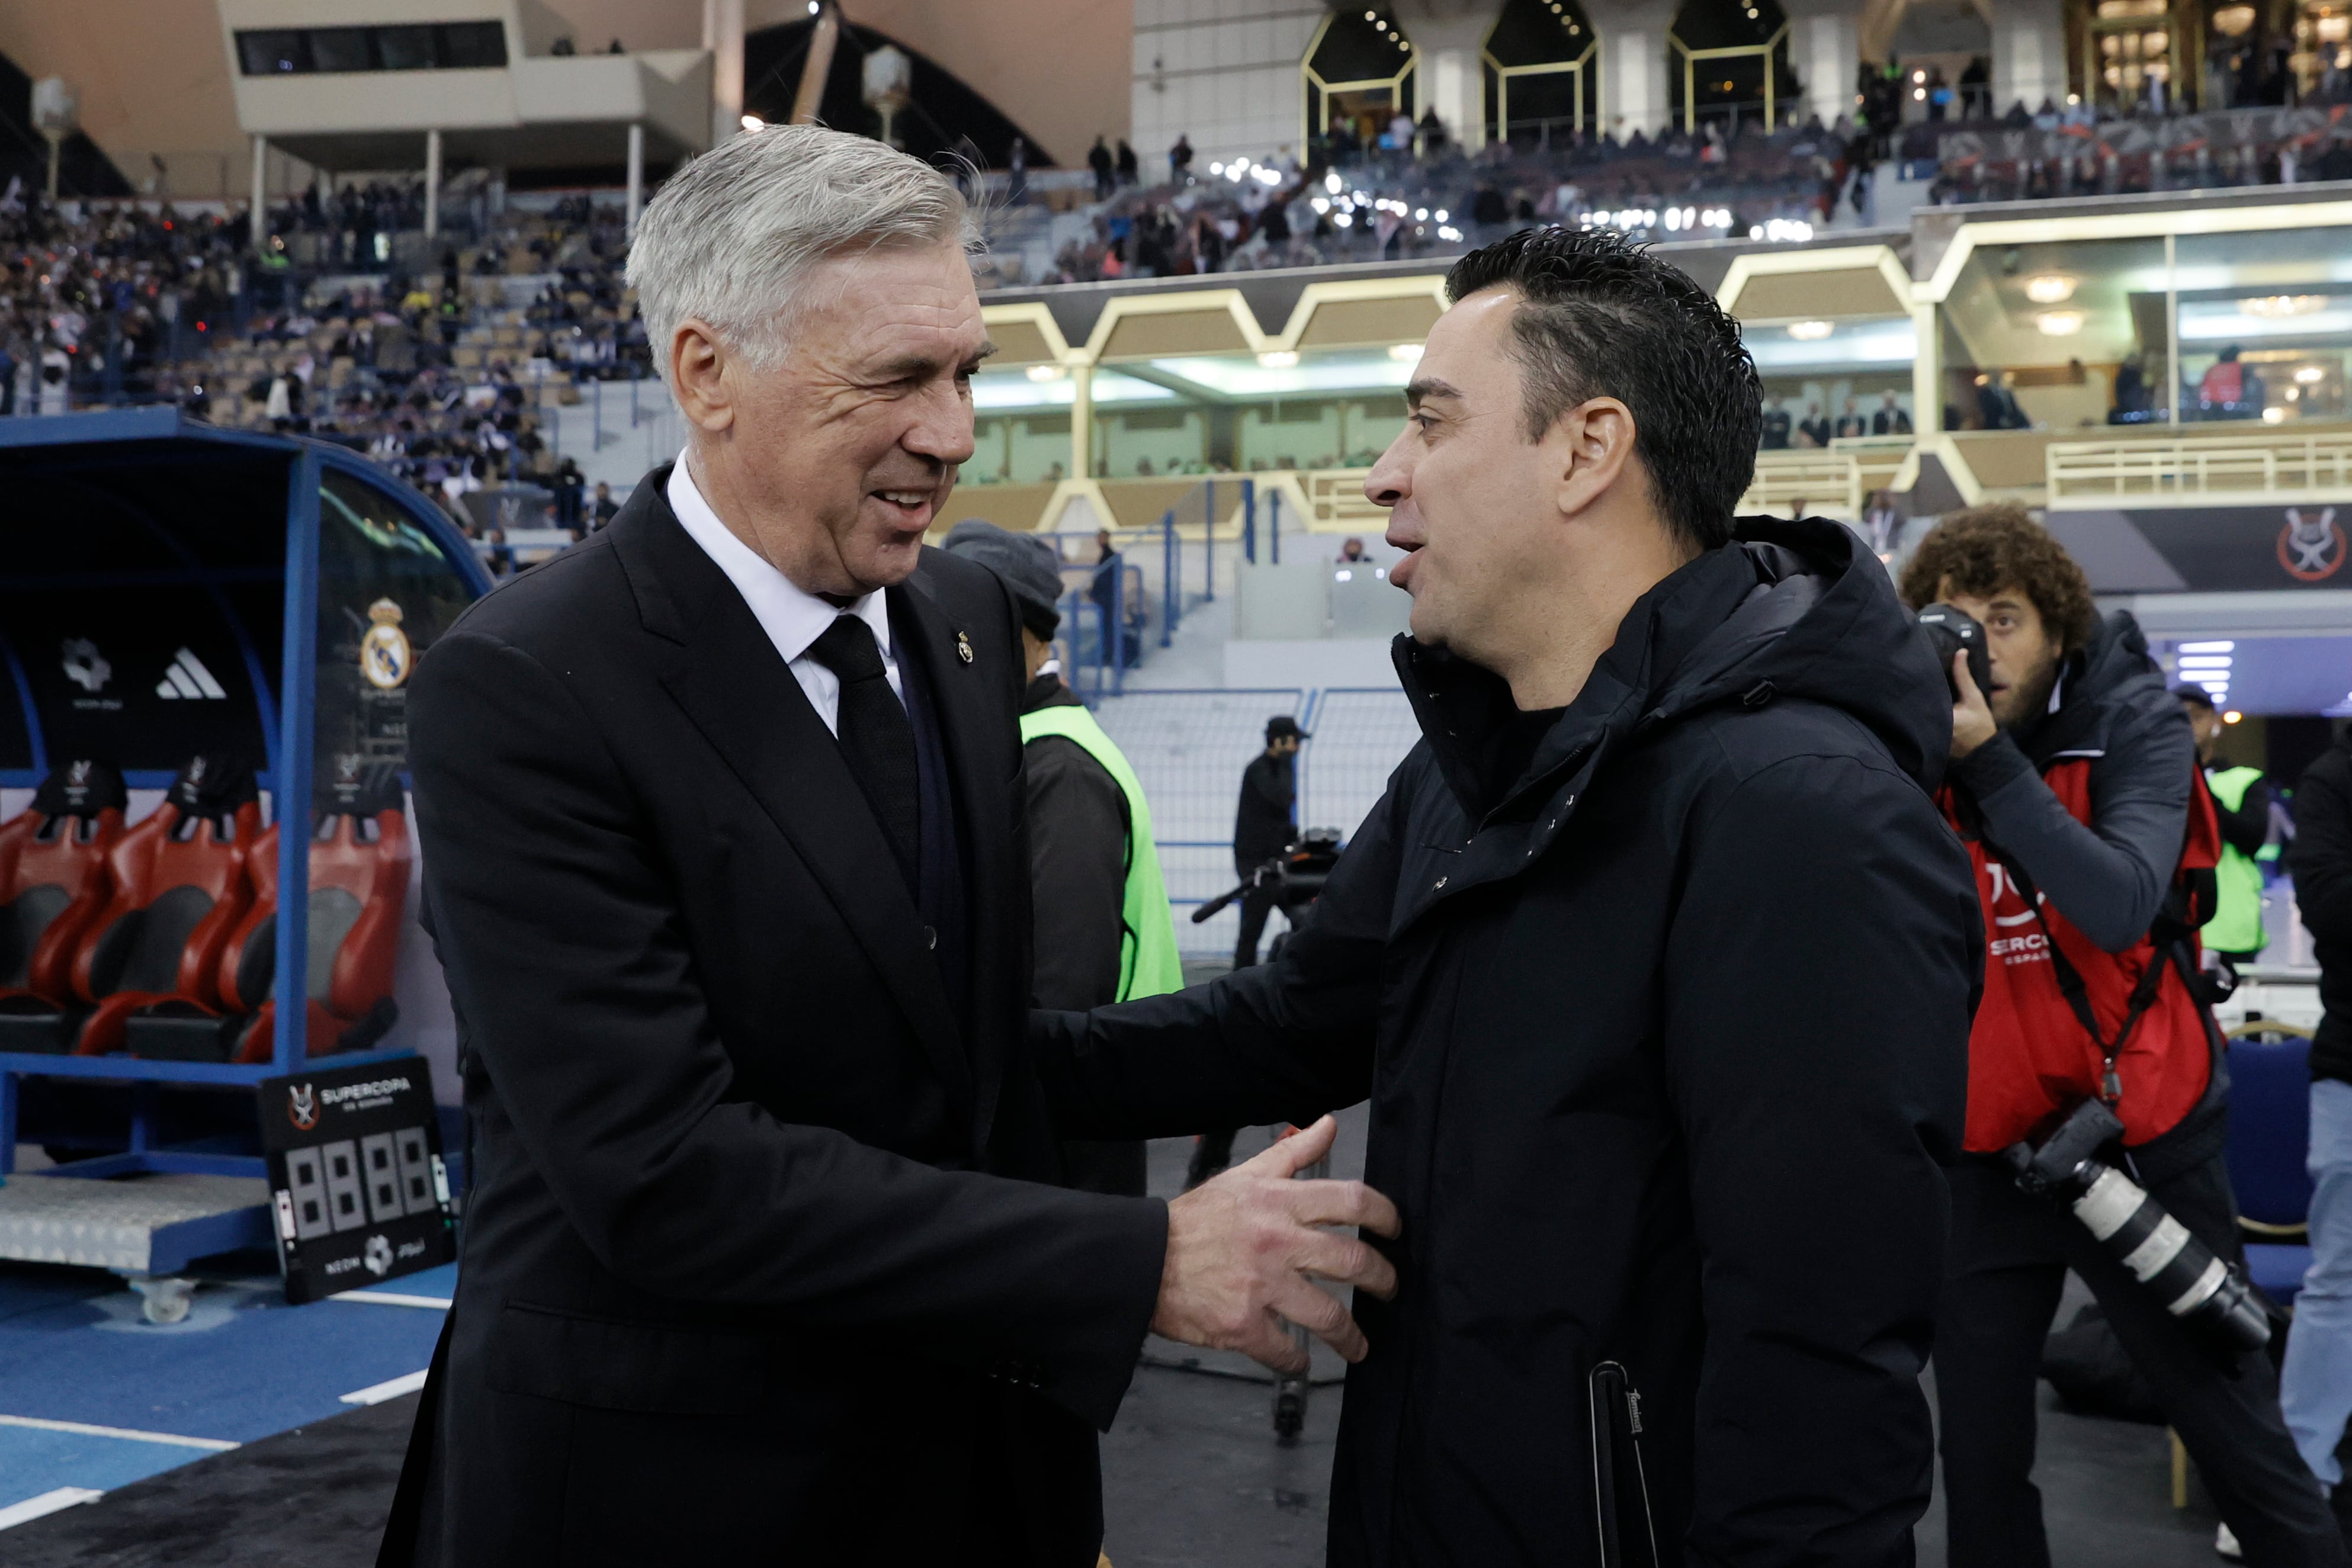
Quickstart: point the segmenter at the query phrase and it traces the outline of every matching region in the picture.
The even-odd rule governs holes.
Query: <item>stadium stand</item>
[[[976,517],[1048,539],[1064,567],[1060,664],[1149,797],[1180,948],[1194,980],[1224,965],[1240,912],[1189,917],[1232,885],[1236,788],[1275,714],[1299,721],[1297,825],[1353,835],[1421,734],[1388,660],[1405,612],[1364,476],[1390,439],[1454,257],[1531,223],[1619,228],[1655,244],[1738,319],[1764,378],[1767,424],[1745,512],[1843,519],[1893,570],[1940,514],[1990,500],[2024,503],[2084,562],[2104,604],[2133,608],[2168,678],[2202,685],[2231,716],[2227,745],[2288,782],[2352,713],[2352,627],[2336,596],[2352,497],[2352,27],[2339,1],[2096,0],[2068,7],[1685,0],[1664,16],[1554,0],[1299,8],[1117,0],[1123,28],[1082,39],[1066,5],[774,6],[646,0],[614,40],[588,0],[479,0],[408,74],[410,35],[356,0],[286,26],[264,0],[155,0],[158,27],[196,23],[208,110],[236,137],[195,149],[140,120],[137,90],[15,17],[1,22],[0,129],[0,472],[16,497],[17,554],[0,587],[0,1557],[65,1563],[89,1544],[214,1531],[257,1552],[299,1528],[291,1555],[370,1554],[455,1269],[437,1267],[291,1310],[251,1107],[265,1080],[429,1060],[452,1205],[463,1210],[466,1144],[445,986],[415,914],[420,873],[404,793],[405,672],[476,595],[577,542],[684,440],[624,275],[634,216],[683,157],[807,112],[950,163],[982,211],[982,309],[999,352],[975,380],[975,445],[938,529]],[[1321,1561],[1331,1408],[1277,1450],[1252,1366],[1153,1342],[1105,1453],[1109,1558],[1269,1568]],[[2272,940],[2221,1017],[2248,1088],[2229,1147],[2257,1282],[2286,1300],[2307,1258],[2304,1038],[2320,1014],[2291,879],[2265,864]],[[2054,1555],[2095,1568],[2210,1561],[2217,1516],[2161,1428],[2042,1410]],[[143,1250],[35,1263],[33,1196],[129,1202]],[[90,125],[50,141],[31,115],[34,75],[83,76]],[[1152,1191],[1176,1190],[1188,1146],[1151,1147]],[[311,796],[308,835],[277,810],[285,790]],[[1942,1517],[1920,1526],[1920,1560],[1942,1563]],[[1362,1169],[1360,1113],[1336,1169]]]

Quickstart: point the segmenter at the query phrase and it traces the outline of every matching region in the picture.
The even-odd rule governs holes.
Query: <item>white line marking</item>
[[[372,1406],[420,1390],[426,1381],[427,1371],[419,1371],[340,1396],[341,1402],[352,1405]]]
[[[241,1446],[236,1442],[72,1422],[0,1415],[0,1427],[12,1427],[147,1442],[215,1451],[232,1450]]]
[[[446,1311],[451,1305],[450,1300],[420,1295],[360,1290],[335,1293],[328,1299],[338,1301]]]
[[[95,1502],[104,1495],[102,1491],[73,1487],[61,1487],[0,1510],[0,1531],[69,1507]]]

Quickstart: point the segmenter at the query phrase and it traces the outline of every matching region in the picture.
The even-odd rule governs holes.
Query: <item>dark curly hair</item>
[[[1701,550],[1729,539],[1734,512],[1752,476],[1760,432],[1760,381],[1735,321],[1689,277],[1613,230],[1549,227],[1525,230],[1465,255],[1450,268],[1445,286],[1453,302],[1496,286],[1516,289],[1523,301],[1512,314],[1512,333],[1525,386],[1525,416],[1529,441],[1538,440],[1564,413],[1595,396],[1615,396],[1631,410],[1636,445],[1656,506],[1677,538]]]
[[[1937,600],[1948,583],[1951,591],[1987,600],[2006,588],[2021,591],[2034,606],[2047,630],[2068,653],[2086,644],[2095,626],[2098,614],[2085,574],[2061,545],[2019,505],[2003,502],[1949,513],[1925,537],[1903,571],[1900,596],[1915,611]]]

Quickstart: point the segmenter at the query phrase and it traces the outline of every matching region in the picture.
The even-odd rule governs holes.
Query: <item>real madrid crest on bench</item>
[[[386,597],[372,602],[367,611],[371,624],[361,641],[361,662],[362,673],[367,681],[379,689],[393,690],[404,685],[411,671],[413,660],[411,644],[401,626],[404,616],[399,605]]]

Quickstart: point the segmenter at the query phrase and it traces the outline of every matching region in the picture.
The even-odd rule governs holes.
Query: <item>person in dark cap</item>
[[[1283,856],[1298,839],[1296,814],[1296,758],[1302,741],[1310,737],[1289,715],[1269,717],[1265,729],[1265,749],[1244,768],[1234,828],[1234,852],[1237,874],[1247,883],[1266,862]],[[1276,903],[1272,890],[1255,888],[1242,899],[1241,926],[1234,965],[1237,970],[1257,962],[1257,946],[1268,916]]]
[[[1076,1011],[1181,988],[1181,963],[1144,793],[1127,760],[1062,678],[1055,647],[1062,583],[1058,556],[1044,540],[970,518],[951,528],[941,548],[989,568],[1005,582],[1020,612],[1027,679],[1020,714],[1031,840],[1034,1006]],[[1144,1145],[1140,1141],[1064,1142],[1069,1185],[1085,1190],[1137,1197],[1146,1194]]]
[[[1246,766],[1241,786],[1234,837],[1234,855],[1237,876],[1246,888],[1240,900],[1241,916],[1233,968],[1239,970],[1257,964],[1259,944],[1271,912],[1279,905],[1295,923],[1297,914],[1282,895],[1280,880],[1264,873],[1269,862],[1285,857],[1298,837],[1296,811],[1296,759],[1302,741],[1311,737],[1290,715],[1276,715],[1265,722],[1265,749]],[[1188,1166],[1186,1189],[1197,1186],[1228,1166],[1236,1129],[1220,1128],[1202,1134]]]

